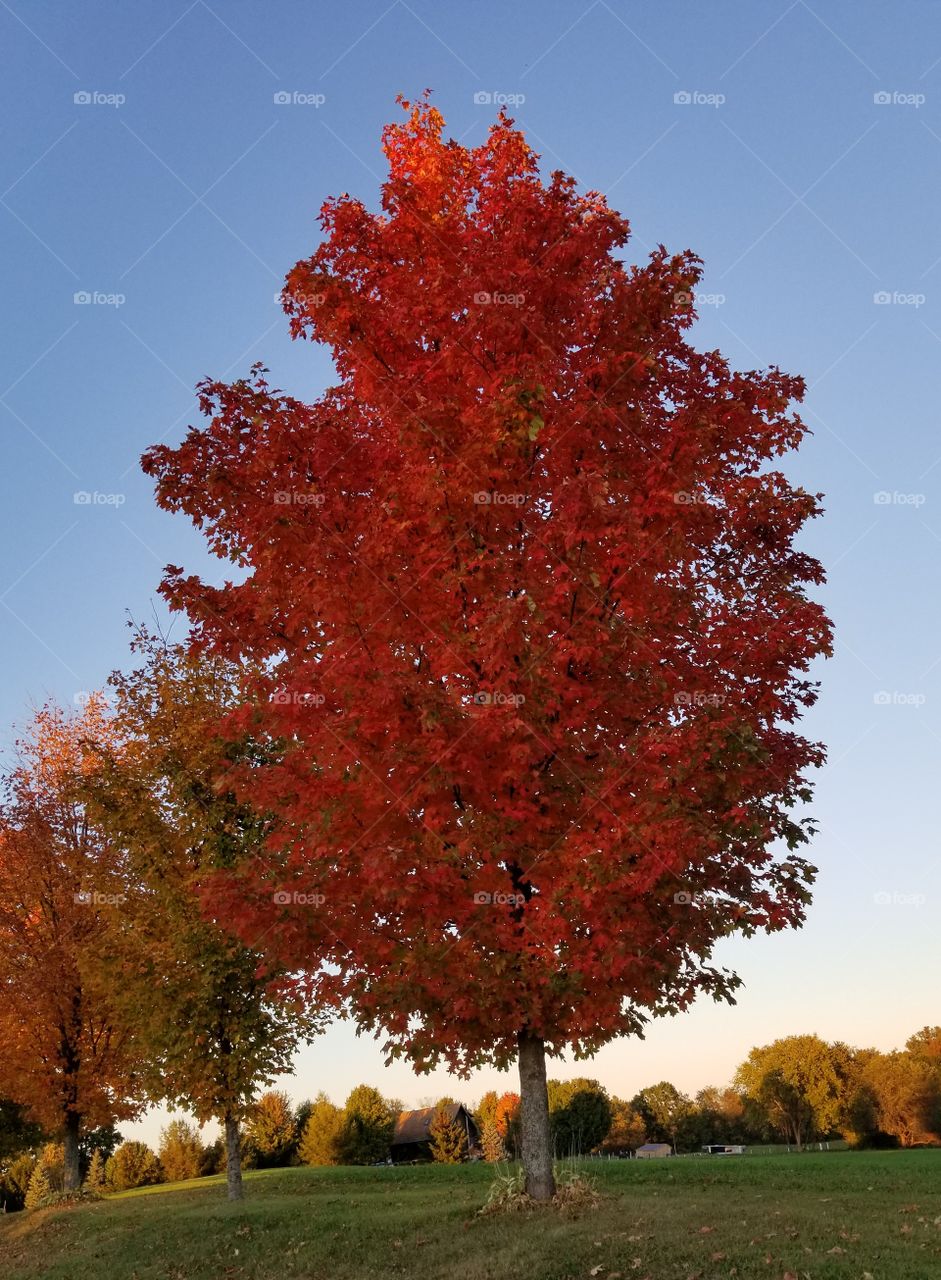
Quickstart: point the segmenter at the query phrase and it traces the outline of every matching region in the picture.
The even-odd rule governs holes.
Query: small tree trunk
[[[243,1198],[241,1163],[240,1138],[239,1128],[237,1119],[230,1113],[226,1113],[224,1119],[226,1158],[227,1196],[229,1200],[239,1200]]]
[[[526,1192],[536,1201],[550,1201],[556,1192],[554,1179],[546,1075],[544,1040],[522,1031],[518,1038],[519,1053],[521,1150]]]
[[[66,1192],[78,1191],[81,1186],[81,1175],[79,1145],[79,1138],[81,1118],[76,1112],[69,1111],[66,1116],[63,1138],[64,1158],[64,1170],[63,1187]]]

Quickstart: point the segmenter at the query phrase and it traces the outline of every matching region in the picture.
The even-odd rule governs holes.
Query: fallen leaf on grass
[[[715,1226],[702,1226],[699,1230],[699,1234],[704,1235],[711,1233],[715,1231]]]

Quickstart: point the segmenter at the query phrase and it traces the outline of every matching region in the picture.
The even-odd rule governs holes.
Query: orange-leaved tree
[[[455,1070],[520,1063],[522,1151],[530,1194],[553,1195],[545,1054],[588,1053],[705,993],[730,1000],[739,978],[710,962],[714,944],[727,935],[799,924],[813,871],[799,853],[810,827],[796,811],[823,750],[795,732],[794,722],[816,696],[808,667],[830,644],[828,620],[807,589],[822,579],[820,564],[794,543],[819,500],[790,484],[776,463],[805,433],[792,407],[804,384],[779,371],[741,373],[687,343],[700,260],[658,248],[644,266],[625,266],[626,220],[560,172],[544,180],[524,136],[502,115],[477,148],[445,139],[441,116],[425,98],[383,134],[389,169],[378,214],[346,195],[322,207],[323,244],[290,272],[283,298],[294,331],[331,347],[339,381],[311,405],[272,389],[261,366],[234,384],[204,381],[199,403],[210,424],[144,456],[162,506],[187,513],[240,573],[219,588],[171,567],[163,592],[194,620],[197,644],[261,667],[242,718],[285,744],[284,754],[251,774],[252,794],[285,819],[260,860],[230,878],[225,911],[249,935],[264,927],[273,962],[305,969],[316,997],[343,1003],[421,1071],[442,1060]]]
[[[123,928],[122,917],[128,889],[121,852],[90,819],[81,798],[83,782],[113,743],[103,698],[96,694],[73,716],[50,704],[37,711],[27,736],[18,745],[18,759],[6,777],[7,792],[0,816],[0,1079],[0,1093],[25,1106],[47,1132],[59,1135],[64,1145],[64,1187],[69,1192],[80,1187],[80,1136],[84,1131],[134,1117],[140,1110],[139,1051],[119,1014],[105,975],[109,956]]]

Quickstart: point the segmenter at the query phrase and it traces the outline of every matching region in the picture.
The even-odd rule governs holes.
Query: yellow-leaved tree
[[[314,1032],[317,1024],[296,997],[281,996],[276,971],[261,972],[259,954],[215,923],[213,895],[203,892],[203,883],[215,870],[234,866],[249,853],[258,854],[272,831],[272,820],[233,798],[232,771],[251,767],[254,755],[274,749],[269,744],[245,738],[233,743],[220,731],[223,720],[239,701],[238,670],[221,659],[194,656],[185,648],[138,628],[131,647],[142,663],[129,673],[114,673],[116,750],[106,766],[89,779],[89,806],[123,848],[142,891],[134,897],[132,922],[114,955],[124,1012],[145,1045],[149,1096],[185,1108],[201,1123],[215,1118],[224,1128],[229,1199],[241,1198],[241,1124],[250,1116],[258,1089],[289,1069],[299,1039]]]

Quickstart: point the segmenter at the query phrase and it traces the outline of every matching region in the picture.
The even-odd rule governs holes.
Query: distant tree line
[[[903,1050],[888,1053],[827,1042],[814,1035],[791,1036],[752,1050],[727,1088],[707,1087],[690,1097],[665,1080],[645,1088],[624,1101],[590,1078],[548,1082],[551,1128],[556,1156],[630,1154],[646,1142],[666,1143],[677,1153],[698,1151],[705,1145],[784,1143],[797,1148],[839,1137],[856,1147],[904,1147],[941,1142],[941,1026],[912,1034]],[[400,1102],[365,1084],[355,1086],[341,1108],[323,1094],[294,1106],[283,1091],[265,1091],[246,1112],[240,1151],[240,1168],[377,1164],[389,1161]],[[86,1133],[79,1154],[84,1189],[98,1194],[225,1173],[228,1159],[224,1137],[204,1143],[195,1124],[176,1118],[164,1128],[156,1152],[140,1141],[122,1141],[113,1125]],[[49,1204],[64,1192],[65,1148],[29,1119],[25,1107],[0,1099],[0,1207],[7,1211]],[[520,1158],[519,1094],[488,1091],[472,1111],[480,1141],[471,1148],[463,1125],[452,1120],[453,1098],[438,1100],[430,1128],[426,1159],[451,1164],[474,1158],[494,1162]]]

